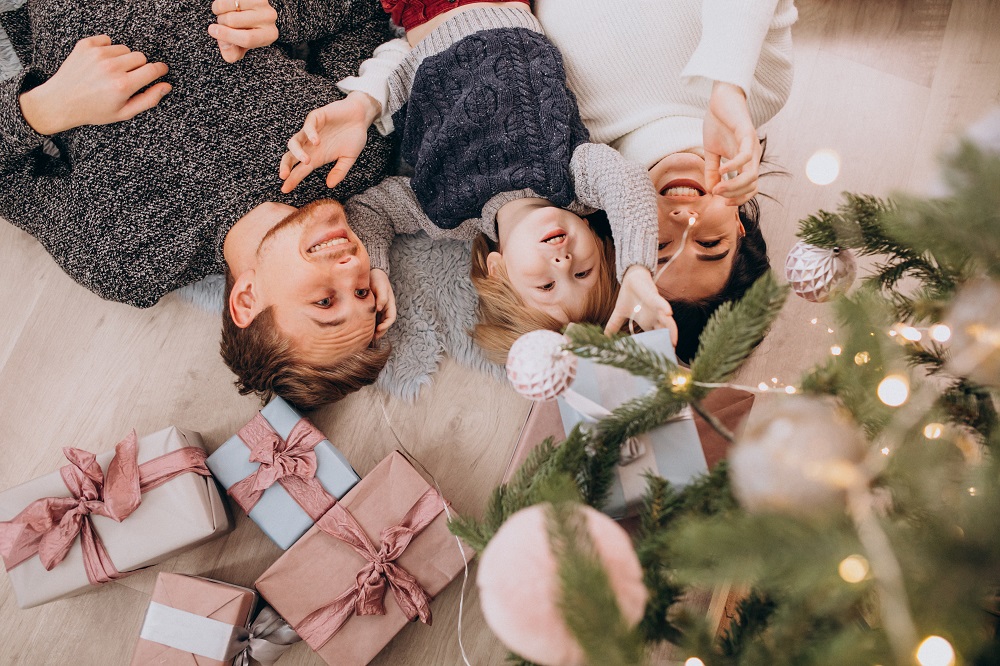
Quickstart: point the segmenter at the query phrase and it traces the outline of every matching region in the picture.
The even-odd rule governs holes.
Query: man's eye
[[[360,299],[366,299],[371,290],[367,289],[356,289],[355,292],[356,297]]]
[[[540,286],[538,288],[544,291],[549,291],[553,289],[555,284],[554,281]]]
[[[325,309],[331,307],[333,302],[333,298],[328,297],[315,302],[314,303],[315,306]]]
[[[590,275],[593,269],[589,269],[581,272],[575,273],[575,278],[580,279],[584,279]]]
[[[699,245],[705,248],[711,248],[715,247],[719,245],[722,239],[717,239],[710,241],[698,241]]]

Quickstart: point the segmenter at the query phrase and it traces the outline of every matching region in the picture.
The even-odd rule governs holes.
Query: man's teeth
[[[560,234],[542,241],[549,244],[555,244],[559,242],[565,238],[565,234]]]
[[[702,192],[694,188],[682,186],[669,187],[664,193],[667,196],[702,196]]]
[[[315,245],[309,248],[308,252],[312,253],[331,246],[343,244],[349,242],[347,238],[343,237],[335,238]]]

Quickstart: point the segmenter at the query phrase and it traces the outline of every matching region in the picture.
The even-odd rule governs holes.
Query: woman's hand
[[[715,195],[726,197],[727,205],[742,205],[756,195],[762,149],[755,129],[751,120],[744,92],[739,86],[716,81],[713,86],[709,107],[704,120],[703,129],[706,169],[706,185]],[[727,180],[722,180],[722,174],[736,171],[738,175]],[[727,159],[725,165],[720,164],[722,157]]]
[[[370,273],[370,286],[376,300],[376,310],[378,314],[379,320],[375,330],[375,340],[381,338],[388,330],[396,319],[396,305],[393,291],[387,274],[382,269],[372,269]]]
[[[233,63],[241,59],[250,49],[268,46],[277,40],[279,33],[276,23],[277,13],[267,0],[213,0],[212,11],[217,17],[217,23],[208,26],[208,33],[218,41],[221,54],[226,62]]]
[[[673,318],[671,306],[658,292],[649,270],[640,264],[628,267],[623,277],[614,311],[605,329],[605,335],[617,333],[631,317],[645,331],[664,328],[669,328],[672,342],[676,347],[678,336],[677,325]]]
[[[365,146],[369,127],[380,112],[380,106],[372,97],[359,91],[353,91],[345,98],[314,110],[308,114],[301,130],[291,137],[287,144],[289,150],[282,157],[279,167],[279,176],[283,181],[282,192],[289,193],[313,170],[328,163],[335,163],[326,180],[327,187],[333,188],[343,180]]]
[[[143,53],[133,51],[124,45],[114,44],[108,35],[98,35],[80,40],[53,76],[44,83],[20,95],[20,103],[23,116],[29,125],[40,134],[51,135],[85,125],[101,125],[127,120],[157,105],[164,96],[171,91],[171,84],[164,82],[149,85],[167,73],[168,66],[162,62],[149,63]]]

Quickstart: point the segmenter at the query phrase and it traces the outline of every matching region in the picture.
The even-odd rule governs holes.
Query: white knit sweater
[[[534,0],[534,10],[549,38],[563,53],[570,88],[576,93],[583,121],[591,132],[593,141],[611,144],[629,159],[649,167],[672,152],[702,145],[702,125],[713,80],[734,83],[746,91],[754,127],[759,127],[779,111],[788,98],[792,80],[792,56],[791,27],[798,15],[792,0]]]

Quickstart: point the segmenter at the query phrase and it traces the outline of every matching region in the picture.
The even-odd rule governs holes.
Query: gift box
[[[131,662],[132,666],[211,666],[248,665],[250,657],[264,664],[271,664],[299,638],[294,632],[272,609],[266,608],[251,622],[258,597],[254,590],[205,578],[169,573],[159,573]]]
[[[638,438],[633,444],[645,451],[642,457],[618,466],[618,478],[604,511],[617,518],[635,513],[645,489],[644,471],[650,470],[682,487],[693,477],[705,472],[725,456],[729,443],[698,415],[685,410],[678,418]],[[572,406],[580,400],[563,398],[533,404],[517,442],[503,478],[504,483],[508,483],[532,450],[548,437],[559,443],[577,422],[595,422],[602,415],[594,411],[609,412],[626,400],[643,394],[652,387],[652,383],[620,369],[602,365],[587,359],[579,359],[576,379],[570,389],[584,397],[583,414]],[[701,404],[732,431],[737,432],[745,421],[754,400],[753,393],[727,388],[712,390]],[[637,342],[670,358],[675,359],[673,348],[665,331],[652,331],[633,336]],[[596,408],[587,409],[586,401],[597,403]]]
[[[359,481],[359,477],[346,459],[315,426],[279,397],[275,397],[252,420],[208,458],[207,465],[234,500],[263,531],[282,549],[287,549],[307,531],[337,500],[342,497]]]
[[[379,464],[255,582],[260,593],[326,662],[340,666],[367,664],[409,620],[419,618],[429,624],[432,616],[428,602],[461,572],[472,553],[449,532],[443,499],[414,469],[401,454],[396,451]]]
[[[58,471],[0,493],[0,550],[20,607],[28,608],[74,594],[160,562],[231,530],[231,522],[204,461],[206,456],[200,434],[172,427],[138,439],[134,432],[116,446],[115,451],[97,455],[78,449],[64,448],[69,463]]]

